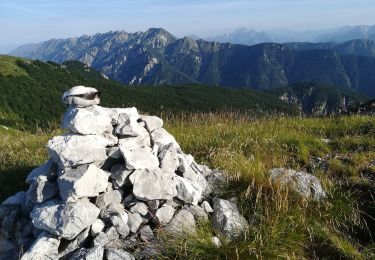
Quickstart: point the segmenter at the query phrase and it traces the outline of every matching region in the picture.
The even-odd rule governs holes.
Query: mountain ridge
[[[122,31],[112,32],[62,40],[51,40],[41,43],[37,50],[33,49],[27,54],[23,49],[21,53],[25,58],[48,60],[61,63],[67,60],[78,60],[100,71],[106,75],[123,83],[131,85],[160,85],[201,84],[223,86],[238,88],[270,89],[299,82],[317,82],[342,87],[348,87],[370,96],[375,96],[375,88],[371,82],[375,82],[375,75],[367,73],[375,68],[375,59],[369,57],[341,55],[331,49],[317,49],[298,51],[291,49],[285,45],[274,43],[267,43],[250,46],[195,40],[189,37],[177,38],[162,28],[152,28],[144,32],[128,33]],[[12,53],[17,54],[18,50]]]

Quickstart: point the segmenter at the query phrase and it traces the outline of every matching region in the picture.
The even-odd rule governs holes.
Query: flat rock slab
[[[215,231],[229,239],[233,239],[238,237],[246,231],[248,227],[248,223],[244,217],[240,213],[236,205],[230,201],[216,198],[213,198],[213,210],[214,210],[211,221]]]
[[[91,226],[97,218],[100,212],[100,209],[86,199],[76,200],[76,203],[62,203],[62,201],[56,200],[50,200],[35,206],[30,215],[33,224],[36,228],[50,232],[52,234],[68,240],[73,239],[85,229]]]
[[[50,155],[54,162],[58,163],[60,170],[64,170],[66,166],[67,167],[75,167],[80,165],[94,163],[98,164],[102,164],[107,158],[106,151],[106,146],[111,144],[109,140],[102,136],[94,135],[89,135],[67,134],[65,135],[57,136],[52,139],[48,142],[47,148]]]
[[[37,259],[54,260],[58,259],[58,248],[60,244],[60,240],[59,240],[55,237],[51,235],[47,232],[42,232],[38,237],[30,248],[25,253],[22,257],[21,259],[24,260],[33,260]]]
[[[72,132],[79,133],[85,135],[94,134],[111,133],[113,130],[112,124],[112,120],[109,109],[98,106],[89,106],[91,107],[80,108],[72,106],[68,108],[64,115],[62,126],[62,128],[66,129]]]
[[[133,193],[137,199],[148,201],[151,200],[159,200],[164,199],[168,200],[173,198],[177,196],[176,182],[173,175],[164,173],[158,168],[156,169],[147,169],[137,170],[130,176],[130,180],[133,185]]]
[[[281,184],[287,186],[307,199],[320,200],[326,197],[326,194],[318,178],[304,171],[299,172],[289,169],[279,168],[275,168],[270,171],[270,175],[272,182]]]
[[[149,169],[158,168],[159,166],[159,161],[157,157],[152,153],[152,149],[149,147],[142,147],[137,149],[131,150],[130,150],[123,146],[121,146],[120,149],[122,153],[125,160],[125,163],[126,169],[130,170],[137,169],[144,169],[148,168]]]
[[[108,175],[102,170],[93,164],[88,165],[84,165],[80,166],[75,169],[70,169],[66,171],[63,175],[58,178],[58,184],[62,200],[66,202],[73,202],[80,198],[89,197],[95,197],[99,195],[99,193],[106,191],[108,183]]]

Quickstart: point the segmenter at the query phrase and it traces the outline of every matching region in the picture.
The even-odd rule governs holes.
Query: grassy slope
[[[371,196],[375,189],[371,179],[375,177],[375,168],[369,164],[375,157],[374,147],[375,119],[371,117],[358,116],[326,119],[268,118],[253,120],[239,114],[222,113],[211,115],[196,114],[187,118],[166,121],[166,127],[176,138],[185,152],[193,154],[198,161],[225,171],[231,181],[223,193],[224,197],[237,197],[243,213],[253,224],[247,233],[247,238],[235,243],[225,244],[218,250],[210,243],[211,229],[208,225],[202,225],[196,237],[171,241],[170,251],[171,257],[194,259],[247,259],[251,256],[269,258],[281,257],[286,258],[310,258],[326,256],[357,259],[374,257],[372,242],[365,230],[364,220],[367,220],[368,227],[373,233],[375,224],[366,214],[374,216]],[[23,188],[23,180],[32,167],[39,165],[46,159],[45,144],[50,137],[58,133],[52,132],[29,134],[0,128],[0,183],[13,183],[1,189],[1,199]],[[307,169],[321,179],[328,194],[328,200],[321,204],[306,201],[295,195],[270,184],[266,172],[273,167],[291,167],[295,169]],[[315,167],[311,159],[315,156],[323,157],[327,162],[326,169]],[[332,140],[328,144],[322,138]]]
[[[294,110],[289,105],[279,100],[274,95],[248,90],[234,90],[215,87],[193,86],[165,87],[128,87],[111,80],[105,80],[99,73],[76,62],[68,62],[65,67],[55,63],[47,63],[36,61],[18,61],[14,58],[9,58],[2,56],[0,60],[9,61],[2,70],[11,71],[13,67],[26,71],[28,75],[11,75],[5,76],[0,73],[0,124],[18,128],[27,127],[35,128],[35,125],[46,126],[50,123],[57,124],[65,107],[59,101],[63,92],[75,85],[85,85],[95,87],[102,91],[103,95],[102,106],[123,107],[135,106],[142,111],[158,115],[185,113],[200,111],[235,110],[268,110],[288,113]]]
[[[0,74],[1,74],[5,76],[28,76],[27,72],[23,69],[18,66],[17,67],[16,61],[20,59],[21,60],[26,60],[24,59],[15,57],[4,55],[0,55]]]

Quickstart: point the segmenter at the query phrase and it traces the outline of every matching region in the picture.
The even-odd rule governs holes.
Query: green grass
[[[15,57],[4,55],[0,55],[0,74],[2,74],[4,76],[28,76],[27,71],[19,67],[16,63],[17,60],[22,60],[27,61],[24,59]]]
[[[252,224],[245,237],[232,243],[224,242],[222,248],[216,249],[210,241],[213,232],[209,223],[200,223],[197,235],[177,238],[167,238],[165,248],[168,259],[248,259],[255,258],[272,259],[276,258],[297,259],[305,258],[352,259],[369,259],[375,257],[374,242],[371,237],[375,232],[374,210],[373,203],[375,172],[374,167],[369,164],[375,160],[375,118],[368,116],[359,116],[328,118],[267,117],[255,119],[247,115],[232,113],[221,113],[217,114],[197,114],[187,117],[166,119],[166,129],[174,135],[184,151],[193,155],[197,161],[225,171],[230,183],[223,192],[224,198],[237,197],[241,211]],[[1,190],[1,200],[25,187],[23,183],[25,176],[31,169],[46,160],[45,145],[48,139],[58,133],[53,131],[40,131],[36,134],[0,129],[0,182],[10,184]],[[271,184],[268,177],[268,171],[275,167],[288,167],[299,170],[306,169],[320,179],[328,195],[328,199],[320,203],[306,200],[286,189]],[[314,161],[315,157],[323,158],[325,163],[318,167]],[[329,143],[322,139],[330,139]]]

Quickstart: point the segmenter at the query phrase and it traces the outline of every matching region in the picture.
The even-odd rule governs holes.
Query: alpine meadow
[[[0,45],[0,260],[67,259],[71,260],[164,259],[375,259],[375,27],[373,19],[375,4],[369,1],[316,1],[302,4],[298,0],[284,1],[190,1],[185,3],[172,1],[89,1],[5,0],[0,6],[0,20],[4,41]]]

